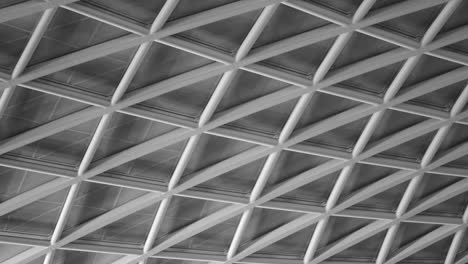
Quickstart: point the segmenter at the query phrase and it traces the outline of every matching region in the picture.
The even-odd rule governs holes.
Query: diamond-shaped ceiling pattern
[[[4,0],[0,2],[0,259],[2,263],[82,264],[179,263],[313,264],[318,263],[468,263],[468,136],[468,53],[468,0],[137,0]]]

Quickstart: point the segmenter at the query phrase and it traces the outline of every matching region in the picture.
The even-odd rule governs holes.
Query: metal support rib
[[[433,22],[421,40],[421,46],[426,46],[434,39],[440,30],[462,1],[458,0],[455,0],[447,3]],[[426,167],[431,161],[438,150],[449,130],[451,125],[451,124],[439,129],[425,153],[421,162],[421,167]],[[419,175],[411,180],[405,191],[396,211],[396,216],[399,217],[406,211],[422,179],[423,175]],[[382,245],[379,251],[376,262],[378,264],[384,263],[386,259],[399,228],[399,224],[394,225],[387,232]],[[468,87],[466,87],[459,97],[450,113],[451,117],[457,115],[463,108],[465,106],[468,99]]]
[[[265,7],[250,31],[240,46],[235,57],[235,61],[238,62],[246,56],[278,7],[278,3]],[[210,121],[223,97],[232,82],[237,74],[237,69],[224,73],[210,99],[200,117],[198,123],[198,127],[203,127]],[[178,183],[181,177],[200,138],[200,135],[195,135],[190,138],[186,146],[171,178],[168,188],[168,191],[172,191]],[[171,197],[168,197],[162,201],[159,207],[144,246],[143,254],[145,254],[152,249],[154,243],[161,225],[162,225]],[[146,262],[146,257],[138,263],[145,264]],[[127,261],[123,261],[122,263],[127,263]]]
[[[140,45],[116,89],[111,99],[111,106],[115,105],[124,95],[136,73],[138,70],[151,46],[152,42],[148,42]],[[112,113],[102,116],[78,169],[78,177],[82,176],[88,168],[97,150],[112,117]],[[72,209],[73,203],[80,187],[81,180],[71,186],[64,203],[56,225],[51,238],[50,245],[54,246],[60,238],[65,227],[68,218]],[[150,34],[153,34],[161,28],[167,20],[177,4],[179,0],[167,0],[160,12],[151,26],[150,30]],[[51,249],[47,254],[44,260],[43,264],[51,264],[53,261],[55,250]]]

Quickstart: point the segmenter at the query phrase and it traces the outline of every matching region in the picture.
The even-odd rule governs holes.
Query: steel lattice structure
[[[179,0],[167,0],[149,29],[74,0],[51,0],[47,1],[28,1],[0,9],[0,23],[35,13],[42,14],[11,75],[2,73],[0,112],[4,112],[18,86],[88,104],[86,108],[0,141],[0,153],[6,153],[96,118],[100,120],[77,170],[42,162],[35,162],[4,156],[0,157],[0,166],[52,175],[55,179],[2,202],[0,206],[0,215],[5,215],[63,189],[69,189],[49,243],[31,238],[0,235],[0,243],[26,245],[31,247],[3,263],[27,263],[45,255],[44,264],[52,263],[56,250],[67,250],[108,253],[122,256],[113,262],[117,264],[146,263],[148,258],[163,258],[226,263],[298,263],[294,260],[252,257],[254,253],[288,236],[316,224],[309,244],[301,262],[309,264],[326,262],[329,258],[383,231],[385,236],[375,263],[396,263],[436,242],[454,235],[444,263],[467,263],[468,254],[456,257],[468,224],[468,209],[461,218],[445,216],[425,216],[420,213],[455,196],[468,192],[468,179],[463,179],[439,190],[410,207],[413,197],[425,173],[467,178],[468,170],[444,165],[468,154],[468,142],[459,144],[442,155],[436,155],[453,124],[467,125],[468,112],[465,108],[468,98],[468,87],[463,89],[451,109],[447,112],[407,103],[413,99],[468,79],[468,56],[443,47],[468,39],[468,24],[440,35],[441,29],[464,0],[407,0],[370,12],[376,0],[363,0],[351,18],[310,2],[299,0],[242,0],[168,22],[169,17],[178,4]],[[56,11],[64,8],[133,34],[121,37],[32,66],[27,66]],[[110,100],[102,99],[78,90],[46,84],[36,79],[132,47],[138,48]],[[209,59],[212,63],[133,91],[126,91],[153,43],[159,43]],[[65,233],[64,228],[82,182],[93,182],[145,191],[143,195],[98,216]],[[172,125],[178,128],[95,162],[93,159],[114,112]],[[212,48],[173,36],[178,33],[256,10],[262,11],[235,54],[231,57]],[[136,104],[221,74],[223,74],[198,120],[192,121],[136,107]],[[188,140],[167,186],[110,177],[108,170],[184,140]],[[160,203],[142,249],[89,244],[77,240],[95,231],[158,202]],[[252,48],[276,11],[282,4],[332,23],[325,26],[257,48]],[[224,202],[232,204],[172,233],[162,241],[156,239],[172,199],[179,196]],[[203,133],[255,144],[257,146],[191,174],[190,180],[180,181]],[[218,113],[215,112],[238,71],[246,71],[287,83],[288,87]],[[336,38],[310,80],[258,63],[263,60],[332,38]],[[229,248],[225,255],[173,250],[167,250],[176,244],[235,216],[241,217]],[[221,126],[233,121],[294,99],[298,99],[277,139]],[[193,189],[198,185],[261,158],[266,158],[249,198],[227,193],[210,193]],[[392,50],[337,69],[331,67],[356,31],[399,46]],[[299,174],[265,191],[265,186],[283,150],[331,158],[327,162]],[[376,24],[438,5],[444,5],[419,42],[380,28]],[[244,248],[239,247],[255,208],[266,208],[304,213],[301,216],[263,235]],[[383,96],[379,97],[337,86],[341,82],[401,61],[401,67]],[[349,99],[362,104],[297,130],[296,126],[313,97],[320,93]],[[279,196],[322,178],[334,172],[340,172],[324,207],[275,201]],[[365,117],[370,117],[352,150],[348,152],[302,143],[306,140]],[[355,165],[360,163],[393,168],[398,171],[366,186],[344,200],[339,199]],[[413,85],[410,89],[400,90],[423,55],[430,56],[460,64],[456,69]],[[395,213],[353,209],[349,207],[404,182],[409,183]],[[388,109],[429,118],[369,145],[370,140]],[[371,219],[372,222],[318,251],[319,244],[331,216]],[[431,132],[435,133],[420,162],[403,161],[375,156],[384,151]],[[396,234],[402,222],[440,225],[440,227],[415,240],[395,254],[389,255]]]

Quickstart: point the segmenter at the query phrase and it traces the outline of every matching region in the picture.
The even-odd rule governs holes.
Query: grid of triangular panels
[[[154,4],[137,8],[140,2],[110,1],[51,0],[47,1],[8,1],[0,4],[0,22],[13,28],[8,40],[3,39],[1,49],[14,48],[8,56],[2,55],[1,89],[2,133],[1,149],[2,185],[18,189],[7,195],[3,188],[0,215],[4,216],[0,238],[3,263],[146,263],[173,262],[208,263],[400,263],[466,263],[468,215],[465,211],[468,189],[466,162],[468,151],[466,139],[468,58],[463,50],[468,33],[466,0],[347,1],[255,0],[201,2],[174,0],[141,2]],[[14,226],[14,217],[27,217],[37,203],[54,199],[63,199],[54,209],[52,232],[43,234]],[[141,231],[144,241],[134,243],[99,241],[99,230],[113,225],[114,232],[124,232],[146,222]],[[85,146],[78,162],[66,163],[71,147],[57,154],[62,145]],[[68,26],[76,21],[94,36],[107,38],[99,41],[87,40]],[[104,74],[117,82],[88,82],[86,70]],[[86,192],[100,184],[89,202],[99,209],[79,209]],[[364,202],[381,194],[380,200],[396,200],[388,209]],[[425,24],[423,32],[411,39],[412,22]],[[109,131],[127,143],[119,145],[110,139]],[[70,49],[58,48],[62,36],[68,40]],[[24,121],[23,111],[35,117],[33,124]],[[44,215],[31,215],[23,227]],[[134,177],[136,170],[154,179]],[[416,256],[427,248],[435,254]],[[179,210],[186,218],[170,218]],[[238,184],[243,181],[251,181],[250,189]],[[317,196],[308,202],[303,193]],[[60,135],[55,144],[46,139]],[[176,108],[171,100],[184,100]],[[198,242],[207,247],[189,248]],[[162,180],[163,169],[171,176]],[[88,138],[78,131],[91,131]]]

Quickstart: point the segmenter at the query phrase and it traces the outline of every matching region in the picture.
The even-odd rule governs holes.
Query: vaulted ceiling
[[[0,0],[0,263],[128,264],[132,263],[197,264],[316,264],[468,263],[468,106],[468,0],[53,0]]]

